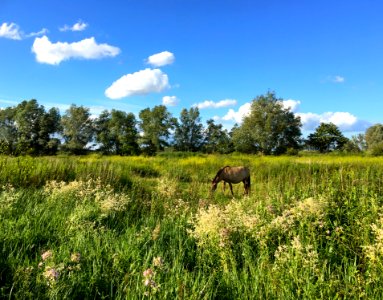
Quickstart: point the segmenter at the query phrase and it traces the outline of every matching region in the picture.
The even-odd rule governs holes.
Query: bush
[[[383,142],[379,142],[381,143],[376,143],[371,146],[370,145],[369,152],[370,154],[374,156],[379,156],[383,155]]]

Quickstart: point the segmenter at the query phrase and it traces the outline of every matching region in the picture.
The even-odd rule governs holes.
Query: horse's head
[[[217,188],[218,181],[214,179],[213,179],[211,183],[211,192],[214,192]]]

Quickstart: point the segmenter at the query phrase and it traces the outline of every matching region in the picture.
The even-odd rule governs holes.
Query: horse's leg
[[[250,189],[250,177],[247,178],[243,180],[245,190],[245,194],[248,195],[249,195]]]
[[[245,179],[242,181],[244,185],[244,195],[247,195],[248,194],[247,189],[248,191],[247,183],[247,179]]]
[[[233,188],[232,189],[232,185],[229,181],[229,184],[232,196],[234,197]]]

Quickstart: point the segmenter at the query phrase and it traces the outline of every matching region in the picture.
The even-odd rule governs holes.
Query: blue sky
[[[312,130],[322,122],[333,122],[347,135],[364,131],[370,125],[383,122],[383,22],[381,17],[383,2],[366,0],[314,1],[265,1],[223,0],[219,1],[187,0],[64,1],[52,0],[0,0],[0,108],[15,105],[23,100],[35,99],[47,108],[54,106],[64,113],[71,103],[91,108],[91,114],[96,115],[105,109],[118,109],[137,114],[140,110],[165,103],[172,115],[178,117],[181,109],[198,106],[204,122],[211,117],[229,129],[248,112],[250,100],[271,90],[302,119],[304,132]]]

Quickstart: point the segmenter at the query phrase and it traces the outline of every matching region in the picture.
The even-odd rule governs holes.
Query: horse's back
[[[233,174],[241,174],[245,176],[245,177],[249,175],[250,175],[250,171],[248,167],[242,166],[237,166],[233,167],[226,167],[226,173]]]
[[[236,166],[238,167],[226,167],[225,170],[226,179],[231,181],[231,183],[237,183],[242,181],[250,176],[250,171],[248,167],[240,166]]]

